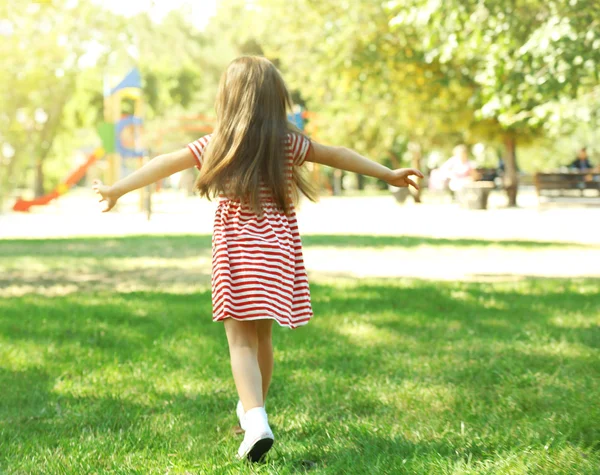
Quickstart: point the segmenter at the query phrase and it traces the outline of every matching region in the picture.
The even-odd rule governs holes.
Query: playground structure
[[[12,209],[18,212],[29,212],[31,207],[45,205],[65,194],[83,178],[91,167],[102,159],[106,162],[104,177],[106,182],[112,183],[142,166],[148,154],[142,146],[143,116],[143,93],[140,71],[134,68],[121,79],[106,78],[104,88],[104,121],[98,125],[97,131],[103,145],[96,148],[87,158],[84,163],[79,165],[51,192],[31,200],[17,199]],[[207,134],[213,131],[215,118],[202,115],[179,116],[174,126],[161,129],[163,133],[175,130]],[[288,120],[300,130],[304,130],[306,120],[311,118],[311,114],[298,106],[288,116]],[[142,191],[140,198],[140,207],[150,213],[150,196]],[[316,166],[313,172],[313,178],[318,181],[318,172]],[[162,134],[157,143],[159,147],[162,143]]]
[[[90,154],[85,162],[70,173],[63,182],[58,185],[53,191],[40,197],[30,200],[17,199],[13,207],[13,211],[24,212],[29,211],[32,206],[38,206],[48,204],[48,203],[64,194],[84,177],[88,169],[98,160],[104,157],[105,152],[103,147],[99,147],[91,154]]]
[[[106,160],[108,164],[106,176],[106,180],[111,183],[115,182],[131,170],[139,167],[146,153],[141,144],[141,139],[143,123],[143,106],[141,76],[137,68],[133,68],[115,87],[110,87],[110,80],[105,80],[104,101],[104,116],[105,122],[101,123],[98,130],[107,154]]]
[[[18,199],[13,206],[13,211],[26,212],[33,206],[45,205],[65,194],[84,177],[90,167],[103,158],[107,163],[105,180],[112,183],[141,165],[146,154],[141,145],[141,138],[143,123],[143,107],[141,77],[138,68],[134,68],[112,88],[109,80],[105,80],[104,99],[104,121],[97,128],[102,144],[91,153],[85,162],[74,169],[52,192],[31,200]]]

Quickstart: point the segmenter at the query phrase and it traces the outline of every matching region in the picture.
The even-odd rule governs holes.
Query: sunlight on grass
[[[344,323],[337,329],[338,333],[347,337],[352,344],[359,346],[363,346],[367,347],[372,346],[376,346],[382,344],[391,344],[399,342],[397,338],[391,331],[381,329],[369,324],[357,322],[351,323]]]
[[[93,255],[97,240],[72,242],[74,255],[58,255],[66,245],[36,243],[39,258],[26,255],[2,258],[18,282],[0,279],[0,380],[4,404],[0,406],[0,471],[11,473],[283,473],[349,473],[486,474],[490,473],[593,474],[600,461],[597,448],[600,437],[600,323],[597,279],[528,279],[489,283],[443,282],[407,279],[314,278],[311,286],[315,320],[297,331],[274,330],[275,376],[266,407],[278,440],[266,465],[249,468],[232,458],[240,439],[234,434],[236,397],[222,325],[211,323],[210,283],[205,274],[209,255],[198,255],[197,239],[156,238],[116,240]],[[37,268],[19,270],[22,259],[38,259]],[[7,290],[27,287],[29,291],[20,296]],[[75,285],[76,291],[57,291]],[[76,280],[72,269],[82,270]]]
[[[8,371],[13,371],[17,372],[44,366],[46,362],[45,354],[48,348],[44,346],[31,341],[11,341],[11,338],[4,337],[0,339],[0,368],[4,369]]]
[[[580,328],[585,329],[590,329],[595,327],[594,321],[590,321],[587,312],[595,313],[600,317],[600,309],[588,307],[589,308],[583,308],[581,312],[570,312],[569,314],[556,316],[550,319],[550,323],[554,324],[555,326],[567,329],[576,329]]]
[[[578,343],[572,343],[562,340],[564,341],[552,341],[547,344],[543,345],[538,344],[535,346],[528,345],[526,349],[522,353],[533,356],[542,356],[546,355],[551,356],[560,356],[572,359],[580,358],[585,359],[593,356],[594,351],[582,344]]]

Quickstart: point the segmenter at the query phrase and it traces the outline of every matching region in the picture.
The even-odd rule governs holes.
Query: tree
[[[454,0],[441,2],[428,19],[429,30],[442,32],[434,44],[433,57],[467,69],[476,86],[470,100],[479,124],[485,123],[502,136],[506,149],[506,187],[509,198],[509,206],[515,206],[518,182],[515,152],[517,141],[551,131],[546,125],[557,112],[556,104],[567,102],[593,89],[599,83],[598,66],[600,59],[600,33],[599,24],[600,5],[593,0],[551,1],[530,0],[512,1],[488,0],[483,2]]]
[[[4,72],[0,103],[0,151],[5,150],[7,155],[0,158],[0,200],[16,186],[25,187],[31,184],[24,171],[34,168],[35,195],[44,194],[47,160],[53,161],[51,169],[59,175],[71,166],[71,158],[75,149],[96,140],[94,129],[103,118],[103,78],[106,73],[123,74],[133,66],[139,66],[145,81],[144,90],[148,99],[147,118],[152,119],[171,113],[178,114],[192,106],[197,97],[201,79],[203,37],[187,23],[185,12],[173,11],[159,24],[153,23],[146,13],[127,19],[106,10],[94,3],[57,0],[47,3],[33,3],[18,9],[8,4],[0,3],[0,17],[9,19],[2,22],[0,52]],[[81,131],[86,142],[80,141]]]
[[[316,138],[325,142],[348,145],[374,158],[388,156],[395,143],[406,138],[415,143],[411,148],[414,152],[441,140],[447,134],[452,134],[456,127],[466,127],[472,119],[472,111],[457,106],[457,101],[466,100],[470,94],[470,81],[436,61],[428,61],[424,53],[414,47],[422,33],[415,28],[397,29],[392,21],[397,13],[386,3],[362,1],[353,2],[351,10],[339,2],[264,0],[248,19],[255,25],[263,25],[263,29],[253,28],[252,33],[257,35],[269,59],[277,58],[291,88],[299,91],[315,115],[309,125]],[[413,153],[414,158],[419,160],[420,153]]]
[[[278,56],[293,86],[301,90],[310,107],[319,111],[319,133],[325,140],[342,142],[375,156],[392,145],[398,134],[422,144],[438,144],[464,138],[504,142],[506,146],[506,185],[510,205],[516,205],[517,179],[515,153],[516,144],[549,134],[547,124],[558,112],[556,105],[590,93],[598,83],[598,56],[600,52],[599,4],[593,0],[550,1],[534,0],[452,0],[448,1],[412,0],[381,2],[358,0],[352,2],[263,0],[252,3],[251,18],[253,34],[259,34],[260,42],[268,56]]]
[[[50,4],[32,3],[23,8],[16,8],[9,4],[0,6],[8,19],[3,22],[3,38],[0,56],[3,66],[3,85],[0,100],[0,141],[14,152],[0,163],[1,180],[0,195],[5,196],[17,183],[16,177],[31,163],[35,169],[35,191],[37,195],[44,193],[44,163],[51,153],[57,135],[64,132],[69,121],[65,116],[67,105],[71,102],[86,63],[96,59],[89,53],[95,51],[99,58],[103,51],[110,51],[112,46],[104,33],[116,20],[101,9],[90,3],[64,2],[56,1]]]

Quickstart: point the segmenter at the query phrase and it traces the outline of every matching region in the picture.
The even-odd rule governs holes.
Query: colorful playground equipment
[[[104,116],[105,122],[99,125],[99,133],[107,153],[107,158],[108,165],[106,181],[112,183],[140,166],[143,158],[147,154],[141,145],[141,138],[143,123],[143,106],[141,77],[138,69],[134,68],[119,82],[112,88],[109,80],[105,80],[104,101]]]
[[[138,68],[133,68],[125,77],[112,86],[110,80],[105,80],[104,101],[104,122],[98,125],[98,132],[103,145],[89,155],[86,161],[75,169],[51,192],[43,196],[30,200],[18,199],[13,207],[14,211],[27,212],[33,206],[45,205],[64,194],[81,180],[91,166],[101,159],[105,159],[108,165],[105,178],[107,182],[112,183],[141,165],[146,154],[141,145],[141,137],[143,122],[142,114],[143,110],[141,77]]]
[[[30,200],[17,199],[13,207],[13,211],[24,212],[29,211],[32,206],[37,206],[44,205],[66,193],[69,189],[81,180],[85,175],[89,167],[95,163],[98,160],[104,157],[105,153],[104,149],[102,147],[98,147],[93,153],[89,155],[86,161],[71,172],[68,175],[53,191],[40,197]]]
[[[51,192],[43,196],[30,200],[18,199],[13,206],[13,211],[28,212],[31,207],[45,205],[63,195],[83,178],[91,166],[101,159],[106,160],[105,181],[111,184],[143,165],[147,153],[141,144],[143,121],[143,103],[141,77],[138,69],[134,68],[121,79],[106,78],[104,88],[104,122],[98,125],[97,130],[103,145],[89,155],[84,163],[78,166]],[[183,130],[206,134],[212,132],[215,119],[200,115],[179,117],[176,127],[163,129],[163,133],[172,130]],[[311,115],[297,106],[288,118],[295,126],[304,131],[305,122]]]

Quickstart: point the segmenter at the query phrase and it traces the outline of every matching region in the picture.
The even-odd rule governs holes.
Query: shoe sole
[[[275,440],[271,438],[265,438],[259,440],[254,444],[250,450],[247,455],[248,460],[252,462],[259,462],[266,454],[271,448]]]

